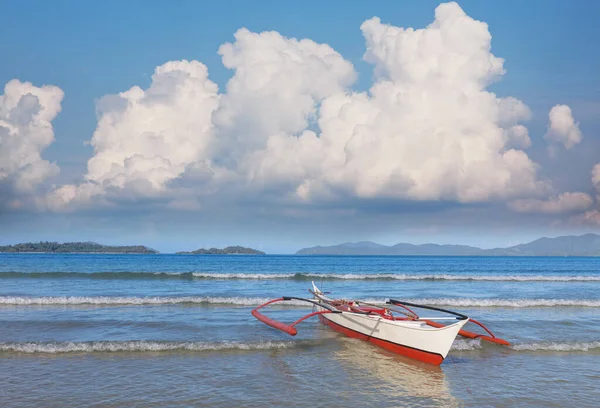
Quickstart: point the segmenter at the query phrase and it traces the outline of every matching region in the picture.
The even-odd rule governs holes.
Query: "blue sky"
[[[365,43],[360,27],[365,20],[377,15],[383,23],[399,27],[424,28],[433,21],[437,1],[326,2],[209,2],[183,1],[168,3],[158,1],[60,2],[24,1],[0,3],[0,14],[6,17],[0,28],[0,84],[16,79],[38,86],[53,85],[64,91],[60,113],[51,121],[55,140],[41,154],[44,160],[57,163],[61,173],[39,184],[47,190],[59,185],[79,185],[85,177],[87,161],[95,154],[89,142],[98,126],[97,103],[106,95],[115,95],[137,85],[143,89],[151,88],[154,69],[168,61],[197,60],[208,66],[208,76],[223,94],[235,71],[225,68],[217,51],[223,43],[235,41],[233,34],[243,26],[254,33],[275,31],[285,38],[307,39],[330,46],[353,66],[358,78],[348,89],[366,92],[373,84],[373,65],[364,61]],[[413,201],[413,197],[379,201],[356,194],[351,200],[305,209],[313,223],[287,213],[295,205],[269,201],[267,193],[251,199],[251,205],[235,194],[239,206],[227,213],[219,209],[229,206],[230,195],[220,196],[195,211],[179,212],[149,205],[137,199],[108,208],[82,207],[60,212],[28,207],[0,213],[0,221],[4,226],[0,243],[42,239],[77,240],[148,244],[167,251],[204,245],[244,244],[258,246],[273,252],[290,252],[305,245],[368,239],[384,242],[456,242],[491,246],[515,243],[544,234],[598,230],[595,224],[571,223],[573,214],[527,214],[508,211],[503,200],[489,199],[484,204],[445,197]],[[532,144],[526,153],[538,167],[538,178],[551,180],[555,195],[571,190],[595,197],[590,172],[600,160],[600,54],[596,51],[599,32],[600,3],[593,1],[508,1],[498,2],[460,1],[460,6],[470,18],[488,23],[493,55],[504,59],[505,75],[486,89],[502,97],[514,97],[528,106],[532,115],[526,124]],[[548,111],[557,104],[568,105],[584,139],[577,145],[552,156],[543,138],[548,126]],[[347,209],[352,216],[341,215]]]

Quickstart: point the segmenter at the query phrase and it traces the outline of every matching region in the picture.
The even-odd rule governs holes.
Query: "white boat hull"
[[[441,364],[447,355],[458,333],[469,319],[461,320],[453,324],[439,328],[432,327],[423,321],[399,320],[390,320],[376,314],[368,315],[348,312],[330,313],[319,315],[320,321],[334,330],[348,336],[364,340],[396,353],[431,364],[437,365]]]

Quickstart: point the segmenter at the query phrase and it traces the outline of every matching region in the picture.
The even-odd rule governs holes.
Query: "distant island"
[[[65,243],[51,242],[37,242],[35,243],[29,242],[27,243],[21,243],[14,245],[0,246],[0,252],[17,253],[96,253],[131,254],[155,254],[159,251],[140,245],[130,246],[109,246],[91,242],[69,242]]]
[[[206,255],[265,255],[264,252],[253,249],[240,246],[229,246],[222,249],[215,248],[205,249],[199,249],[194,251],[188,252],[183,251],[181,252],[176,252],[176,254],[183,254]]]
[[[587,234],[579,236],[562,236],[554,238],[541,238],[529,243],[512,246],[507,248],[483,249],[476,247],[461,245],[446,245],[428,244],[416,245],[405,243],[401,243],[391,246],[383,245],[367,241],[352,243],[351,242],[332,246],[321,246],[306,248],[297,251],[296,255],[403,255],[426,256],[600,256],[600,235],[594,234]]]

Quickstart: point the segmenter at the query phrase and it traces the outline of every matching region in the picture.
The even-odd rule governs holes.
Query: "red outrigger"
[[[443,362],[457,336],[481,340],[501,345],[511,345],[507,341],[497,337],[481,323],[463,314],[440,308],[389,299],[386,307],[358,301],[337,300],[326,297],[313,283],[311,292],[315,298],[283,297],[274,299],[254,309],[252,315],[265,324],[294,336],[298,333],[295,325],[313,316],[318,316],[321,322],[336,331],[351,337],[367,341],[393,352],[431,364],[438,365]],[[275,302],[292,301],[306,302],[316,307],[315,311],[302,317],[291,324],[285,324],[261,314],[258,310]],[[447,316],[420,317],[412,308],[429,310],[442,313]],[[464,330],[462,328],[468,321],[484,329],[486,335]],[[441,324],[445,320],[450,321],[450,324]]]

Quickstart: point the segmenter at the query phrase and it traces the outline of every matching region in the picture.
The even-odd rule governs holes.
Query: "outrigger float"
[[[440,365],[446,357],[456,337],[460,336],[508,346],[511,343],[497,337],[481,323],[460,313],[440,308],[389,299],[385,307],[360,301],[337,300],[329,298],[312,282],[313,299],[294,297],[281,297],[265,303],[252,310],[252,315],[265,324],[294,336],[298,333],[295,325],[313,316],[318,316],[321,322],[336,331],[350,337],[367,341],[388,350],[429,364]],[[306,315],[289,325],[272,319],[260,313],[259,309],[271,304],[286,301],[298,301],[311,303],[317,310]],[[412,308],[424,309],[443,313],[447,316],[420,317]],[[479,326],[488,334],[480,334],[462,329],[469,322]],[[439,321],[457,321],[446,325]]]

